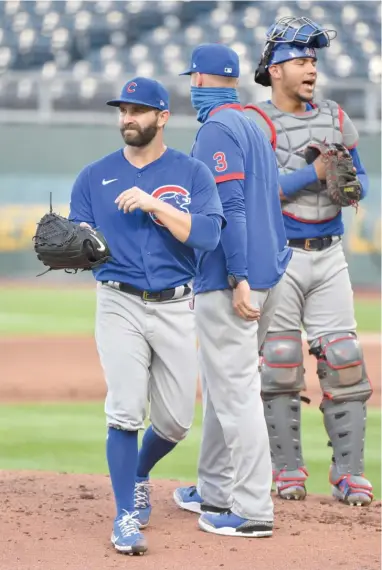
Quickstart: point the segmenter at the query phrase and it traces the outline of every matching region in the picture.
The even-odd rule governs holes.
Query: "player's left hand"
[[[130,213],[137,209],[140,209],[145,212],[150,212],[154,209],[157,204],[157,199],[148,194],[136,186],[124,191],[116,198],[115,202],[118,206],[118,210],[122,210],[126,213]]]
[[[235,313],[241,318],[248,321],[255,321],[260,319],[260,310],[256,307],[252,306],[251,301],[251,290],[248,282],[245,280],[241,281],[233,291],[233,298],[232,302]]]

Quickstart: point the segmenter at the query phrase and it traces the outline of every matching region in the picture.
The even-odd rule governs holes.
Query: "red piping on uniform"
[[[330,400],[333,400],[333,395],[329,393],[324,391],[323,394],[324,398],[326,398]]]
[[[357,147],[358,143],[358,138],[357,140],[353,145],[345,147],[349,150],[351,150]]]
[[[338,110],[339,128],[342,135],[343,133],[344,113],[344,112],[340,105],[338,105]]]
[[[348,336],[344,336],[346,337],[338,337],[332,340],[329,340],[325,346],[325,347],[331,345],[331,344],[335,344],[343,340],[347,340],[351,338]],[[353,338],[355,338],[354,336]]]
[[[329,480],[333,485],[339,485],[342,481],[346,480],[348,485],[351,489],[356,490],[358,489],[365,493],[365,494],[371,498],[373,498],[373,494],[371,492],[372,488],[371,485],[367,485],[358,483],[351,481],[351,474],[347,474],[345,475],[341,475],[338,479],[334,481],[330,481],[330,477]]]
[[[356,361],[350,365],[346,365],[337,366],[330,363],[327,358],[320,358],[316,360],[321,363],[325,362],[332,370],[341,370],[358,366],[362,364],[362,361]]]
[[[286,336],[273,336],[265,340],[265,342],[271,342],[274,340],[292,340],[302,345],[302,341],[301,339],[297,340],[296,337]]]
[[[227,104],[222,105],[218,107],[217,107],[210,112],[208,116],[210,117],[211,116],[217,112],[221,110],[227,109],[230,108],[243,112],[244,110],[243,106],[239,104],[229,103]]]
[[[273,150],[276,150],[277,134],[276,129],[272,121],[268,115],[260,108],[255,105],[251,104],[244,106],[244,109],[251,109],[255,111],[265,120],[271,131],[271,140],[270,140]]]
[[[245,174],[243,173],[237,172],[239,173],[234,173],[226,174],[215,177],[215,182],[218,183],[234,180],[244,180],[245,178]]]
[[[318,224],[330,221],[334,219],[335,219],[338,214],[336,214],[336,216],[326,219],[322,220],[315,220],[315,221],[303,219],[297,217],[285,211],[281,212],[286,216],[296,220],[300,222],[311,224]],[[316,238],[311,238],[314,239]]]
[[[350,337],[340,337],[328,342],[323,349],[323,354],[325,355],[325,359],[319,359],[322,363],[326,358],[326,362],[329,367],[334,370],[339,370],[353,367],[358,366],[362,364],[362,360],[359,360],[355,361],[350,365],[345,366],[345,365],[339,366],[341,365],[333,365],[327,358],[327,350],[329,346],[348,339]]]
[[[274,368],[294,368],[302,365],[303,363],[303,359],[297,362],[286,364],[287,363],[279,364],[272,364],[263,356],[263,360],[269,367]],[[264,341],[264,345],[267,342],[272,342],[276,340],[290,340],[295,342],[298,344],[302,345],[302,341],[301,339],[297,340],[295,337],[287,336],[272,336]]]
[[[269,366],[271,368],[295,368],[301,366],[303,362],[303,360],[300,361],[296,363],[292,363],[286,364],[287,363],[279,364],[271,364],[263,355],[263,362]]]

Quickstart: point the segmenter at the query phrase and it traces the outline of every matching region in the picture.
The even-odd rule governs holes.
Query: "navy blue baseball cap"
[[[229,47],[222,44],[201,44],[192,51],[190,68],[179,75],[190,75],[197,72],[207,74],[229,77],[239,77],[240,73],[239,58],[237,53]]]
[[[267,66],[268,67],[272,65],[279,64],[293,59],[308,58],[317,59],[316,48],[307,46],[299,44],[283,43],[275,43],[272,52],[269,62]]]
[[[136,77],[126,82],[127,83],[122,87],[120,98],[107,101],[107,105],[115,107],[119,107],[121,103],[133,103],[158,109],[162,111],[169,110],[169,94],[162,84],[155,80],[143,77]]]

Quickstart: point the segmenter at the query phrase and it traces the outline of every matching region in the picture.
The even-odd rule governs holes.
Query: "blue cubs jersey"
[[[275,155],[263,131],[252,121],[245,116],[240,105],[232,104],[215,108],[198,132],[192,151],[193,156],[205,162],[215,177],[227,222],[226,228],[222,230],[221,240],[214,252],[198,253],[199,267],[194,284],[195,293],[228,288],[228,273],[246,276],[252,289],[267,289],[278,283],[285,271],[291,256],[291,251],[287,244],[279,197],[279,181],[277,164]]]
[[[142,168],[136,168],[125,158],[123,148],[85,167],[75,181],[71,197],[69,218],[77,223],[86,222],[100,230],[104,235],[110,248],[112,259],[93,271],[96,280],[101,281],[109,280],[127,283],[139,289],[155,292],[185,284],[193,279],[196,269],[196,259],[194,250],[177,240],[170,232],[156,217],[138,209],[131,213],[119,211],[115,200],[120,193],[135,186],[186,213],[222,216],[222,208],[213,176],[207,167],[199,161],[173,149],[168,148],[160,158]]]

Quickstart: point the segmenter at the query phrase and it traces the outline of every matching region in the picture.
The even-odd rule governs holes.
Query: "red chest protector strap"
[[[244,109],[250,109],[256,111],[266,122],[270,129],[271,133],[271,137],[270,141],[273,149],[276,150],[277,140],[277,136],[276,129],[272,121],[269,116],[265,112],[265,111],[257,106],[252,104],[249,104],[244,107]],[[339,127],[342,134],[343,132],[344,113],[339,104],[338,106],[338,111]],[[317,105],[312,102],[309,102],[313,109],[317,108]]]
[[[276,149],[277,137],[276,129],[272,121],[268,115],[262,109],[257,106],[252,104],[249,104],[244,107],[244,109],[250,109],[256,111],[266,122],[270,129],[271,133],[271,140],[270,138],[271,145],[274,151]]]

